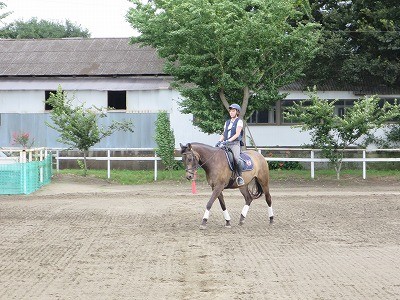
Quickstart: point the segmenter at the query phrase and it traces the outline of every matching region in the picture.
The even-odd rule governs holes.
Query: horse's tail
[[[259,183],[257,178],[255,176],[252,181],[255,183],[250,182],[250,183],[248,186],[248,190],[253,199],[256,199],[262,196],[263,192],[263,190],[260,183]]]

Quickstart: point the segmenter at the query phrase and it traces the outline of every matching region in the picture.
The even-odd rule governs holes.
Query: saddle
[[[240,155],[239,161],[242,165],[242,171],[244,172],[253,170],[253,166],[254,167],[252,159],[251,160],[250,156],[243,152],[241,152]],[[228,163],[230,170],[233,171],[235,170],[235,163],[233,159],[233,155],[232,151],[228,148],[224,148],[225,153]]]

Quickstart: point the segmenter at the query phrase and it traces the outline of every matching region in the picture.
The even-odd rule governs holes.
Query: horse
[[[269,223],[273,224],[273,213],[271,196],[269,190],[269,171],[268,164],[263,156],[256,151],[251,150],[243,152],[251,158],[253,165],[253,169],[249,171],[243,171],[242,176],[245,182],[243,186],[238,186],[235,179],[235,173],[229,166],[227,156],[224,147],[214,147],[200,143],[195,142],[184,145],[180,144],[182,159],[185,168],[187,180],[193,180],[198,168],[203,168],[206,174],[206,179],[212,190],[211,196],[206,206],[205,212],[199,229],[205,229],[210,215],[210,211],[214,201],[218,198],[225,220],[225,227],[231,228],[231,219],[225,204],[223,193],[224,189],[239,189],[245,200],[245,204],[240,215],[239,225],[243,225],[252,201],[260,197],[265,193],[265,199],[268,206]]]

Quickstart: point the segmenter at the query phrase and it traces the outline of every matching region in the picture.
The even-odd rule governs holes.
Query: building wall
[[[202,132],[192,125],[192,115],[187,115],[180,113],[179,103],[181,99],[178,92],[169,88],[168,78],[125,78],[39,78],[17,79],[0,79],[0,147],[12,147],[12,133],[17,132],[28,132],[35,140],[35,146],[56,147],[66,147],[56,141],[58,133],[46,126],[46,122],[51,122],[50,115],[44,108],[45,90],[57,90],[59,85],[73,98],[75,103],[85,103],[86,107],[94,106],[107,107],[107,90],[127,90],[127,109],[122,111],[108,111],[108,117],[101,120],[101,125],[110,125],[112,120],[120,121],[126,119],[134,120],[134,133],[117,132],[94,146],[100,148],[148,148],[157,147],[154,141],[155,131],[155,122],[159,111],[166,111],[170,116],[171,126],[175,134],[176,149],[180,143],[185,144],[193,141],[214,145],[220,136],[214,134],[210,135]],[[257,145],[273,147],[295,147],[310,143],[309,134],[289,125],[249,125],[246,137],[252,135]],[[326,99],[356,99],[360,97],[351,92],[341,91],[331,91],[327,92],[319,92],[320,97]],[[308,98],[306,93],[285,91],[289,92],[287,99],[299,100]]]

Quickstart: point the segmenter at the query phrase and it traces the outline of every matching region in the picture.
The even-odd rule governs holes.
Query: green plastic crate
[[[48,155],[43,161],[36,161],[24,163],[4,164],[0,164],[0,194],[29,194],[37,190],[44,185],[50,183],[52,174],[52,156]]]

